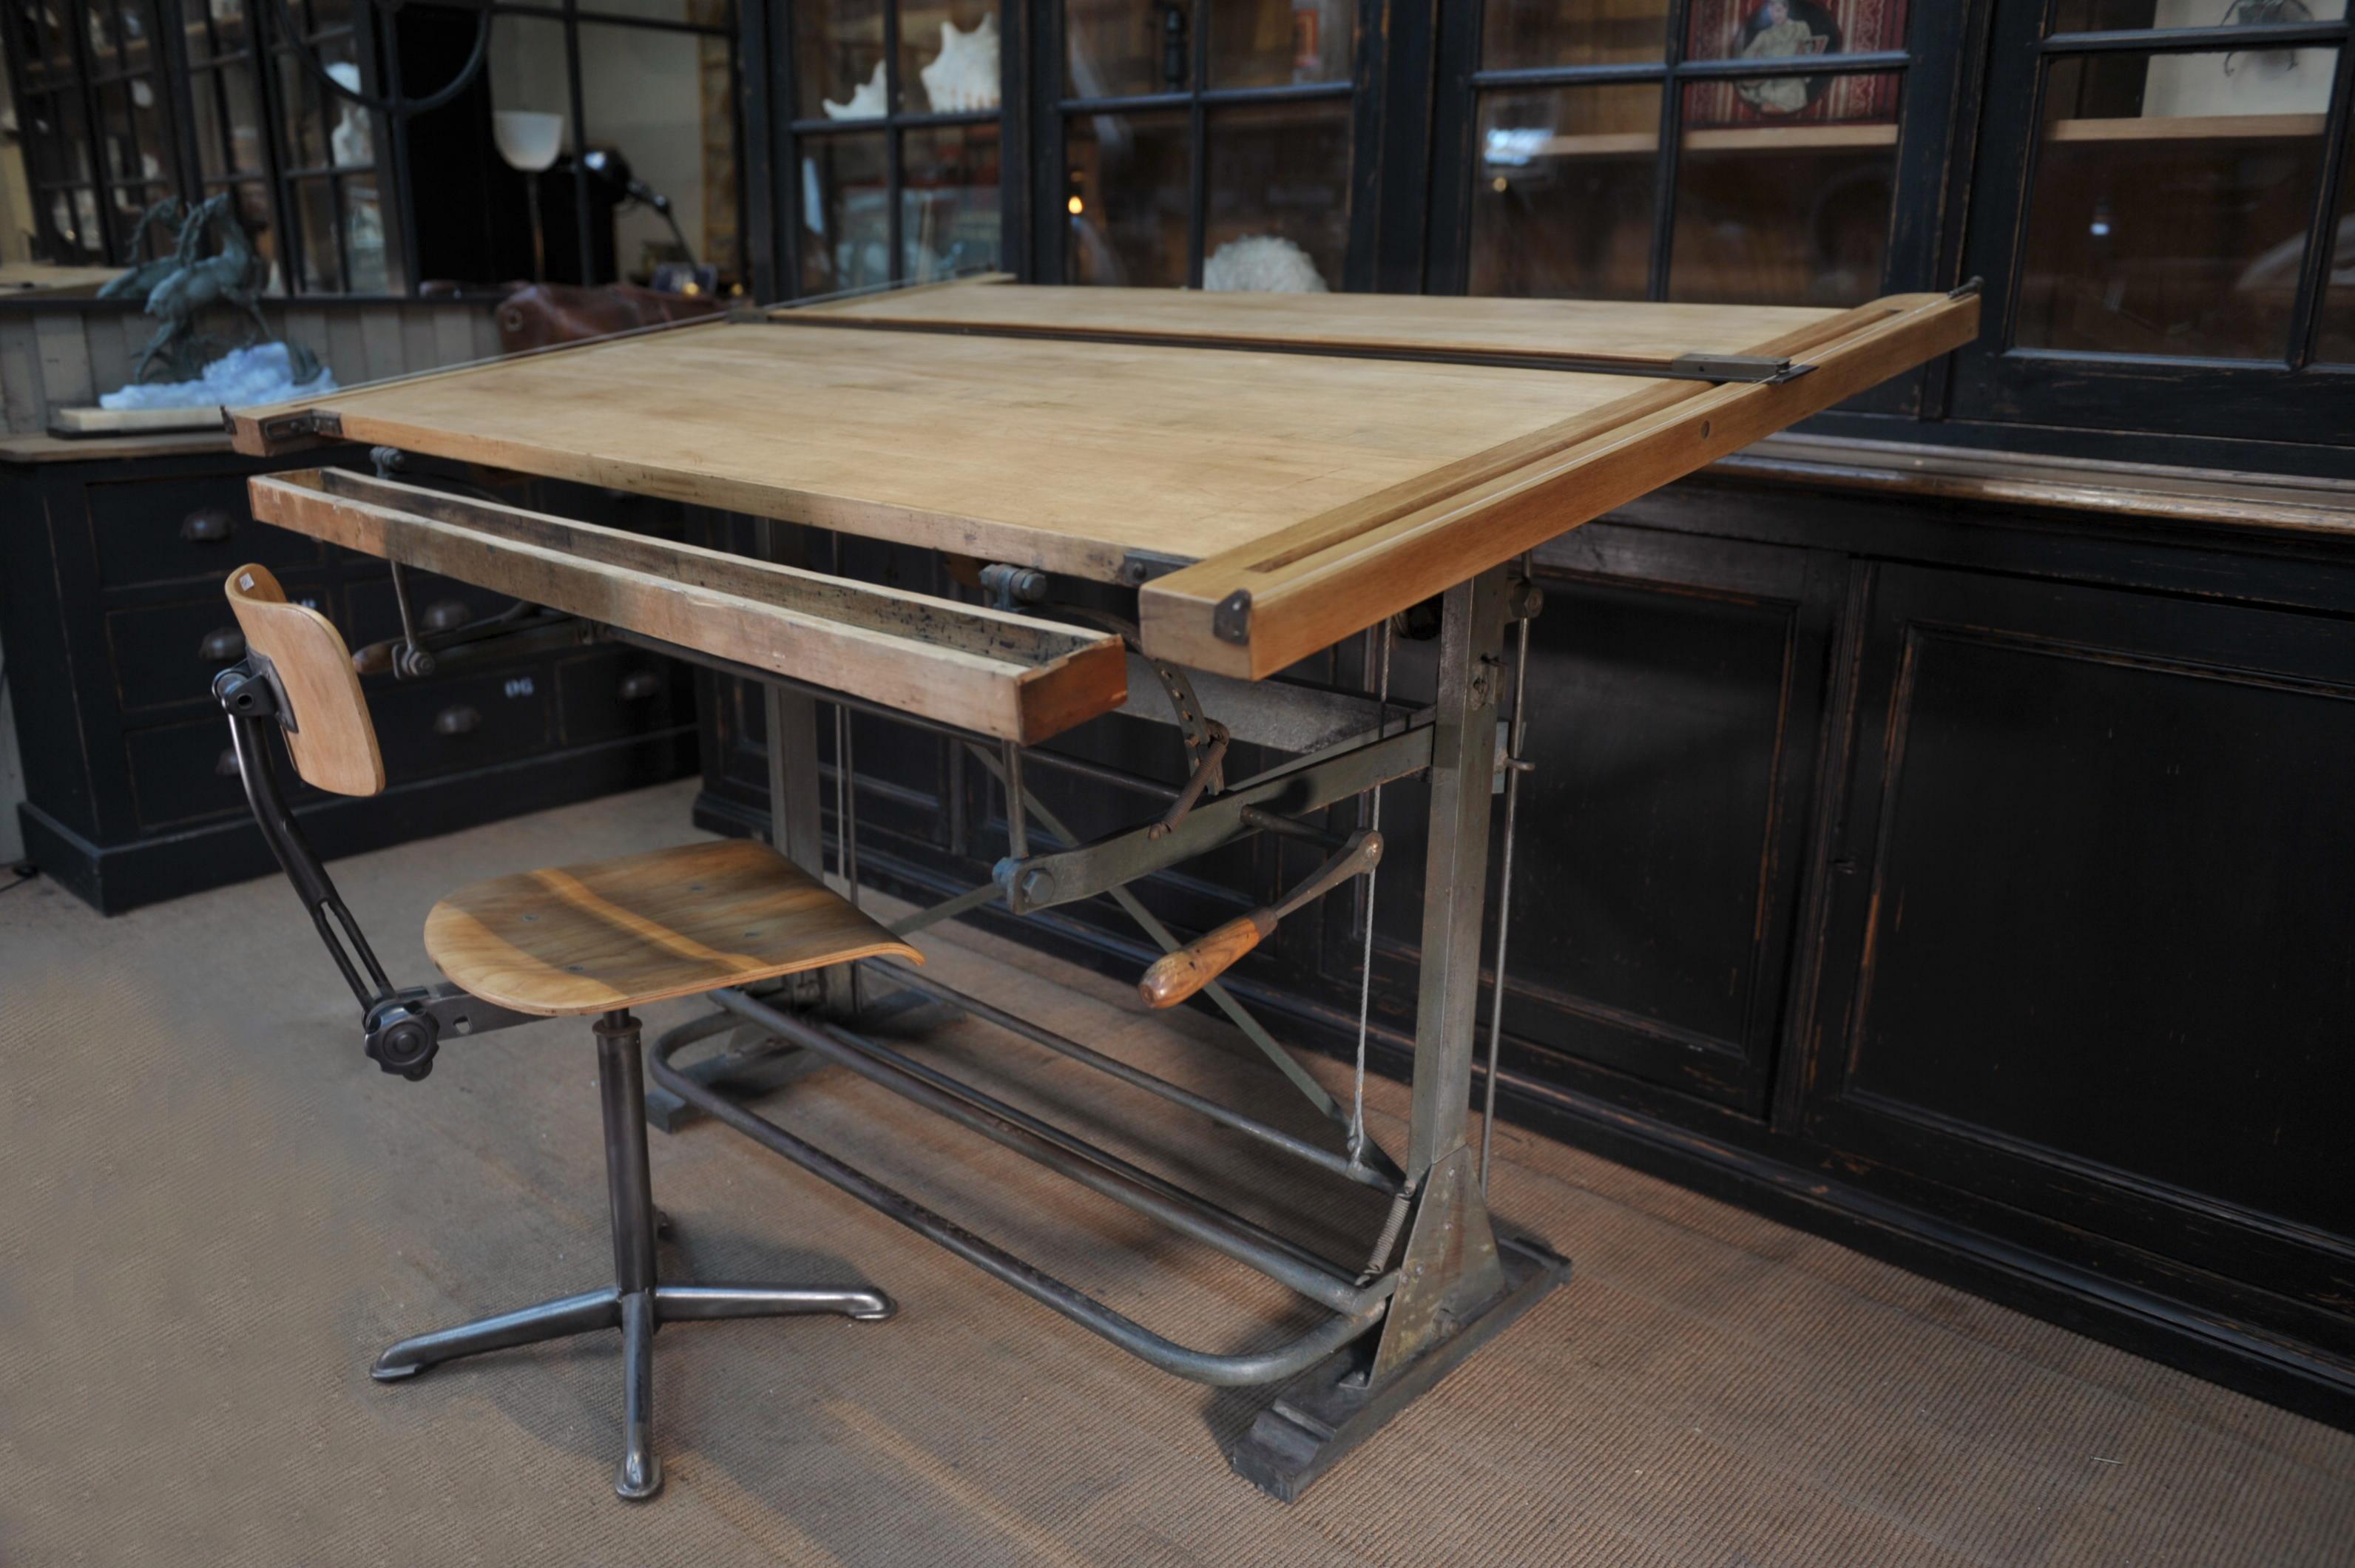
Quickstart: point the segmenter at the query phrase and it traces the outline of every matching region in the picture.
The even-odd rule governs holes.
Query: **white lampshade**
[[[551,168],[562,151],[566,119],[556,113],[515,111],[494,112],[494,139],[500,155],[512,168],[530,175]]]

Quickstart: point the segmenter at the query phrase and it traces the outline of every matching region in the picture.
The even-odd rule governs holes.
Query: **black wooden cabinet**
[[[2347,1046],[2355,1000],[2355,840],[2344,806],[2355,774],[2355,620],[1891,564],[1863,571],[1849,773],[1831,847],[1820,988],[1799,1103],[1801,1136],[1902,1173],[1931,1173],[1989,1208],[2021,1211],[2020,1236],[2077,1234],[2110,1277],[2160,1293],[2198,1290],[2240,1316],[2355,1357],[2355,1080]]]
[[[0,625],[28,795],[19,810],[28,859],[106,913],[271,871],[270,855],[247,813],[210,680],[245,651],[221,588],[229,571],[248,560],[271,566],[293,598],[325,613],[356,647],[399,631],[386,566],[250,519],[244,478],[269,464],[215,452],[180,454],[0,464]],[[390,784],[384,795],[357,800],[294,787],[290,797],[322,854],[336,856],[677,776],[693,769],[692,684],[671,662],[623,646],[453,663],[429,680],[365,682]],[[424,575],[412,602],[427,624],[459,624],[501,607],[479,589]],[[559,498],[574,513],[649,528],[679,528],[677,510],[581,492]],[[363,453],[325,455],[365,464]]]
[[[1531,631],[1529,775],[1521,803],[1500,1101],[1510,1117],[2332,1420],[2355,1421],[2355,549],[2318,537],[1764,486],[1714,475],[1672,486],[1538,553],[1547,608]],[[867,881],[927,899],[980,883],[1006,848],[1000,796],[983,768],[934,738],[865,719],[854,724],[862,869]],[[1284,1038],[1337,1053],[1352,1049],[1365,911],[1346,894],[1288,922],[1231,976]],[[1387,791],[1374,976],[1376,1062],[1400,1071],[1412,1029],[1422,859],[1420,786]],[[1055,764],[1057,752],[1177,779],[1181,755],[1167,728],[1118,720],[1057,740],[1027,770],[1039,795],[1088,837],[1146,819],[1159,803]],[[1255,840],[1156,879],[1141,891],[1156,913],[1191,934],[1264,901],[1311,869],[1308,850]],[[719,680],[708,687],[703,822],[741,832],[763,820],[765,776],[758,701]],[[1102,901],[996,928],[1127,976],[1151,954],[1125,916]],[[853,541],[846,569],[941,591],[922,556]],[[1392,670],[1401,701],[1428,695],[1433,645],[1401,642]],[[1362,679],[1355,645],[1316,673]]]

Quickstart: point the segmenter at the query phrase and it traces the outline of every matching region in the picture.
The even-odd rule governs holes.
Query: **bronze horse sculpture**
[[[128,273],[117,283],[143,281],[150,267],[165,268],[146,294],[146,313],[163,323],[135,360],[131,380],[143,381],[158,364],[176,380],[196,380],[219,345],[194,331],[198,314],[223,305],[250,316],[255,330],[239,347],[270,340],[270,328],[259,307],[258,295],[268,271],[229,208],[231,194],[223,191],[189,211],[181,224],[173,256]],[[321,369],[317,358],[300,344],[287,341],[291,375],[297,385],[314,379]],[[208,233],[218,235],[218,248],[212,255],[201,255]]]

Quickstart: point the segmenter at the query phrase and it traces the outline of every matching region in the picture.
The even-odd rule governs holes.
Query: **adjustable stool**
[[[921,963],[921,955],[773,849],[751,840],[708,841],[581,865],[530,870],[471,884],[442,899],[426,918],[424,945],[450,983],[432,989],[393,987],[279,795],[262,720],[274,719],[297,773],[315,787],[349,795],[375,795],[386,784],[376,734],[344,639],[322,614],[290,602],[268,569],[249,564],[229,574],[226,592],[247,641],[248,657],[218,677],[214,690],[229,718],[236,760],[255,816],[361,1007],[366,1051],[387,1072],[416,1082],[428,1074],[443,1032],[466,1036],[550,1016],[594,1016],[615,1276],[611,1285],[396,1342],[375,1360],[372,1376],[391,1382],[454,1358],[613,1327],[623,1331],[624,1435],[614,1489],[625,1499],[647,1499],[661,1488],[661,1465],[651,1445],[651,1341],[665,1322],[829,1312],[871,1322],[890,1316],[893,1303],[875,1289],[665,1284],[657,1280],[638,1006],[890,953]]]

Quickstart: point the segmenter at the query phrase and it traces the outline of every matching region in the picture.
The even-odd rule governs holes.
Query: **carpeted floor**
[[[2355,1563],[2355,1439],[1513,1129],[1501,1131],[1495,1206],[1576,1258],[1576,1278],[1295,1506],[1274,1504],[1227,1473],[1220,1450],[1252,1406],[1156,1374],[727,1131],[706,1125],[654,1142],[655,1195],[676,1224],[666,1274],[881,1285],[903,1308],[881,1326],[815,1319],[683,1326],[657,1342],[655,1413],[669,1488],[653,1505],[624,1506],[608,1491],[620,1407],[614,1337],[485,1358],[379,1388],[364,1369],[389,1339],[609,1279],[591,1046],[583,1025],[561,1020],[449,1048],[424,1085],[386,1079],[359,1056],[349,1003],[283,884],[265,880],[104,922],[46,882],[0,895],[0,1563],[30,1564],[1153,1564]],[[767,1102],[779,1119],[1163,1330],[1224,1349],[1281,1333],[1288,1297],[1248,1273],[838,1072],[804,1080]],[[1361,1248],[1375,1221],[1369,1193],[1289,1177],[1195,1119],[997,1031],[931,1014],[927,1057],[1046,1114],[1110,1125],[1104,1139],[1340,1255]],[[416,933],[433,898],[471,878],[687,838],[684,785],[538,816],[335,867],[343,891],[399,977],[430,978]],[[1200,1017],[1146,1017],[1124,988],[963,933],[925,937],[933,972],[1191,1085],[1274,1104],[1282,1087]],[[1376,1087],[1377,1132],[1396,1134],[1403,1092]],[[683,1005],[646,1009],[650,1033],[693,1014]]]

